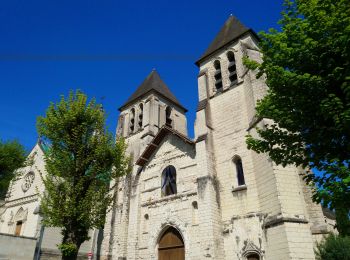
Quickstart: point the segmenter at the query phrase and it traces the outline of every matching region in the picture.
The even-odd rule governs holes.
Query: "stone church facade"
[[[186,110],[154,69],[121,108],[116,134],[125,138],[128,144],[128,151],[132,156],[134,165],[132,173],[115,181],[116,198],[106,220],[100,246],[97,242],[98,231],[91,231],[91,239],[82,246],[82,252],[94,252],[94,259],[201,260],[205,259],[222,260],[254,260],[315,259],[313,250],[315,241],[331,231],[334,224],[324,213],[321,206],[312,202],[310,189],[301,178],[302,170],[289,166],[284,168],[276,165],[264,154],[258,154],[247,149],[244,137],[248,134],[256,136],[255,126],[262,127],[270,122],[265,119],[256,119],[255,114],[255,103],[265,95],[267,88],[263,79],[256,79],[255,72],[249,70],[241,63],[244,56],[260,61],[261,57],[258,46],[258,38],[255,33],[231,16],[205,52],[196,63],[199,69],[198,78],[198,102],[195,125],[195,138],[189,138],[187,132]],[[11,184],[5,205],[0,210],[0,232],[25,237],[38,238],[41,230],[39,208],[40,200],[39,193],[44,191],[39,174],[45,172],[43,156],[45,151],[43,144],[37,143],[30,155],[33,159],[34,165],[20,170],[21,174]],[[52,255],[46,259],[55,259],[55,245],[60,242],[59,230],[47,229],[42,243]]]
[[[186,110],[169,90],[156,71],[152,71],[142,84],[120,109],[117,135],[125,137],[129,145],[128,152],[132,154],[134,159],[133,173],[119,180],[116,186],[117,197],[105,223],[102,251],[102,259],[167,259],[176,260],[189,259],[193,260],[212,259],[218,260],[239,259],[255,260],[260,259],[276,260],[289,259],[314,259],[314,241],[329,231],[321,206],[312,202],[310,189],[301,178],[302,171],[292,166],[285,167],[277,166],[265,154],[258,154],[247,149],[245,139],[247,133],[257,137],[254,126],[262,127],[269,122],[265,119],[259,120],[255,117],[255,103],[263,97],[267,90],[264,79],[256,79],[254,72],[248,70],[242,63],[243,55],[260,62],[261,58],[256,34],[231,16],[202,57],[196,63],[199,68],[198,81],[198,103],[195,125],[195,137],[192,141],[187,135]]]

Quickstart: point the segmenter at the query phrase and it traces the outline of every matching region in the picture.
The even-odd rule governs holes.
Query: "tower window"
[[[131,109],[130,118],[130,132],[134,132],[135,126],[135,109],[133,108]]]
[[[167,106],[166,109],[166,125],[170,127],[172,127],[172,123],[171,114],[172,110],[171,107]]]
[[[198,203],[197,201],[193,201],[192,204],[192,224],[194,225],[198,224]]]
[[[241,158],[237,156],[234,160],[234,164],[235,164],[237,180],[238,186],[240,186],[245,185],[245,181],[243,167]]]
[[[124,115],[120,115],[119,120],[118,118],[117,132],[117,136],[123,136],[124,124]]]
[[[146,214],[144,216],[143,225],[144,223],[143,228],[143,233],[148,233],[149,227],[149,216],[150,215]]]
[[[162,174],[161,186],[162,196],[167,196],[172,195],[177,193],[176,178],[176,171],[175,167],[171,165],[171,166],[166,167],[163,171]]]
[[[234,55],[235,54],[231,51],[227,53],[227,57],[229,62],[228,67],[229,75],[229,79],[232,85],[237,83],[237,75],[235,59]]]
[[[217,90],[221,90],[223,86],[222,81],[221,67],[219,59],[218,61],[217,59],[214,63],[215,72],[214,76],[215,80],[215,86]]]
[[[139,113],[138,124],[141,129],[143,125],[143,106],[142,102],[139,106]]]

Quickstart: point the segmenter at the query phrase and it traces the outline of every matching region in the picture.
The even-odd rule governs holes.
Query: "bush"
[[[63,243],[58,245],[58,248],[61,252],[63,256],[67,256],[76,255],[78,253],[78,249],[76,245],[72,243]]]
[[[316,249],[315,251],[317,260],[350,260],[350,237],[348,236],[344,236],[344,237],[337,235],[331,234],[324,239],[319,243],[317,243]]]

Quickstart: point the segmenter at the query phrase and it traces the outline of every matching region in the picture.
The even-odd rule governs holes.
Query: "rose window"
[[[25,175],[24,180],[22,186],[22,190],[25,192],[30,188],[34,180],[35,176],[33,172],[30,172]]]

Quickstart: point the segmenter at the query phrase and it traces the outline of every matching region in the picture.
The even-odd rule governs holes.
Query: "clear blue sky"
[[[197,80],[198,68],[193,64],[207,47],[230,14],[234,15],[246,25],[257,32],[275,27],[282,9],[282,0],[260,0],[240,1],[215,0],[139,1],[101,0],[97,1],[59,0],[32,1],[24,0],[9,0],[0,2],[0,88],[1,92],[0,113],[0,136],[1,140],[18,139],[29,150],[35,144],[37,137],[35,125],[36,117],[43,114],[51,101],[57,102],[62,94],[67,95],[71,89],[81,89],[90,96],[99,100],[104,97],[103,104],[108,114],[108,126],[111,131],[115,131],[118,113],[117,109],[132,93],[154,67],[183,105],[188,109],[188,125],[190,136],[193,137],[193,126],[197,101]]]

